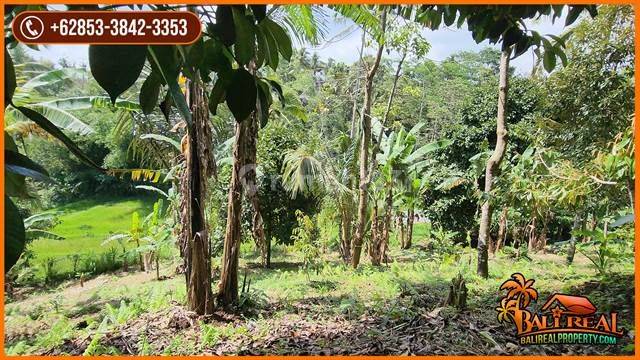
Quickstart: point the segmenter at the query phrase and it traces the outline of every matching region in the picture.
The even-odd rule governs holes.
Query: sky
[[[311,54],[316,52],[323,61],[332,58],[339,62],[351,63],[358,59],[362,32],[354,26],[352,22],[342,20],[338,22],[331,17],[327,25],[328,31],[325,41],[315,47],[308,44],[304,46]],[[431,49],[425,58],[436,61],[441,61],[453,54],[460,51],[478,51],[487,46],[499,48],[499,46],[490,44],[487,40],[477,45],[466,27],[459,29],[454,26],[441,28],[435,31],[423,30],[423,37],[430,43]],[[64,58],[72,64],[79,66],[88,64],[88,45],[50,45],[37,51],[29,49],[28,52],[37,59],[47,59],[55,63]],[[559,35],[563,30],[565,18],[561,18],[552,23],[550,17],[544,17],[534,22],[530,21],[526,22],[529,29],[538,31],[542,34],[550,34]],[[523,74],[530,74],[534,61],[533,51],[530,50],[511,62],[511,66],[515,67],[517,72]],[[366,54],[374,53],[374,49],[365,49]]]

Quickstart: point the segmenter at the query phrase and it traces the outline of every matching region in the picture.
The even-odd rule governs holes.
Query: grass
[[[65,240],[39,239],[30,244],[30,248],[34,255],[33,264],[41,270],[46,259],[56,259],[55,268],[58,273],[66,273],[72,271],[72,262],[69,256],[73,254],[87,255],[104,253],[118,244],[106,245],[101,245],[108,237],[114,234],[126,231],[130,228],[132,213],[137,210],[142,217],[152,211],[155,199],[150,197],[141,198],[125,198],[108,200],[103,198],[84,200],[69,204],[51,210],[59,213],[59,224],[49,231],[64,237]]]
[[[401,251],[394,236],[390,238],[389,263],[379,267],[369,265],[368,256],[364,253],[362,264],[356,271],[343,263],[334,251],[325,252],[316,262],[316,268],[308,272],[301,268],[302,256],[293,247],[277,245],[272,249],[274,268],[266,269],[254,266],[260,260],[252,241],[245,241],[241,247],[239,276],[241,282],[245,274],[251,282],[250,292],[240,295],[248,309],[257,313],[257,317],[242,317],[228,324],[200,322],[198,326],[180,330],[159,328],[160,334],[145,330],[131,341],[139,355],[206,353],[217,346],[240,339],[260,340],[269,336],[281,324],[293,321],[329,323],[334,319],[344,319],[355,324],[363,317],[380,316],[392,323],[423,312],[430,312],[440,306],[452,278],[461,273],[467,282],[470,312],[480,314],[494,323],[494,309],[500,298],[499,285],[514,272],[520,272],[535,280],[542,299],[555,292],[569,293],[600,277],[584,257],[578,254],[573,265],[566,267],[562,256],[536,254],[529,260],[517,260],[505,253],[490,258],[490,277],[484,280],[475,274],[476,250],[457,246],[442,252],[435,246],[427,224],[416,223],[413,248]],[[67,346],[76,339],[91,339],[79,352],[89,355],[125,353],[130,350],[119,348],[108,342],[106,334],[119,332],[121,328],[151,327],[163,324],[186,298],[183,276],[175,274],[176,263],[164,263],[160,273],[170,278],[162,281],[155,281],[153,274],[135,273],[108,273],[87,281],[82,287],[77,283],[58,287],[53,291],[28,296],[5,305],[5,339],[7,354],[63,353],[73,350]],[[62,222],[53,230],[68,238],[63,241],[39,241],[32,245],[37,257],[56,256],[62,259],[77,250],[77,244],[82,241],[84,253],[105,251],[102,241],[110,234],[128,229],[132,211],[147,213],[152,206],[152,199],[121,199],[105,203],[98,200],[85,201],[59,208]],[[626,293],[614,296],[615,291],[606,287],[589,289],[589,296],[602,309],[619,311],[621,304],[627,304]],[[633,274],[633,262],[620,260],[612,269],[618,274]],[[619,319],[625,329],[633,329],[633,318],[628,309]],[[423,301],[418,305],[412,304],[412,296]],[[214,258],[212,264],[220,264],[220,258]]]
[[[568,268],[557,255],[536,255],[530,260],[515,260],[509,256],[500,255],[490,260],[490,279],[483,279],[475,276],[475,251],[462,248],[455,253],[433,258],[426,238],[417,238],[413,249],[401,250],[395,245],[390,250],[391,263],[380,267],[370,266],[365,255],[362,267],[355,271],[331,254],[325,254],[317,271],[308,276],[302,268],[288,265],[299,263],[301,256],[285,246],[275,246],[274,262],[280,265],[272,270],[246,266],[257,261],[251,247],[244,244],[241,259],[240,273],[251,279],[251,301],[269,312],[254,319],[248,318],[227,324],[201,324],[194,329],[174,330],[159,344],[143,333],[136,340],[139,354],[182,354],[199,353],[227,341],[243,338],[259,339],[268,336],[274,323],[300,315],[304,321],[322,321],[327,317],[344,318],[356,322],[365,314],[380,314],[392,321],[400,320],[410,312],[431,310],[438,307],[451,279],[459,273],[463,274],[469,290],[469,308],[488,314],[493,322],[493,310],[499,300],[499,285],[514,272],[521,272],[535,281],[543,299],[553,292],[567,292],[597,277],[595,270],[583,259]],[[8,354],[42,353],[54,349],[63,349],[62,344],[71,339],[94,339],[83,351],[87,354],[114,354],[119,350],[100,341],[101,333],[118,332],[118,328],[149,323],[144,316],[151,315],[166,322],[167,312],[185,301],[184,277],[176,275],[165,281],[155,281],[150,274],[103,274],[84,287],[59,288],[55,293],[36,295],[6,305],[5,325]],[[415,294],[430,299],[423,310],[408,308],[402,294]],[[608,292],[592,299],[605,308],[627,301],[614,298]],[[618,268],[620,273],[633,273],[633,264],[625,263]],[[620,317],[624,328],[632,328],[628,313]],[[173,275],[173,264],[165,266],[162,273]],[[86,328],[73,327],[80,322],[86,322]],[[301,304],[305,304],[304,313],[297,315]],[[313,314],[323,314],[316,320]]]

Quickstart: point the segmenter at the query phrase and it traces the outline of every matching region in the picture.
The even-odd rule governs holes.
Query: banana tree
[[[384,207],[382,233],[375,237],[384,244],[377,247],[386,248],[388,244],[393,212],[394,187],[401,183],[400,189],[410,189],[409,193],[413,191],[414,183],[419,175],[429,164],[429,160],[426,156],[451,144],[450,140],[442,140],[429,143],[418,147],[418,133],[425,123],[417,123],[408,132],[402,128],[398,131],[393,131],[387,136],[383,136],[381,143],[381,153],[377,154],[376,158],[384,195]],[[408,208],[407,221],[407,235],[412,236],[415,205],[413,201]],[[411,239],[407,237],[408,243],[404,241],[403,246],[410,246]],[[418,192],[420,188],[421,180],[418,180]],[[373,261],[379,263],[381,259],[374,259]],[[384,252],[380,252],[379,256],[385,256]]]

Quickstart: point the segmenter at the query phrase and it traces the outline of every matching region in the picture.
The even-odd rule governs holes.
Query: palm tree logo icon
[[[535,280],[531,279],[527,280],[521,273],[514,273],[509,280],[507,280],[500,286],[500,290],[507,290],[507,295],[502,298],[499,306],[496,308],[498,321],[502,323],[515,323],[520,330],[520,327],[524,312],[530,312],[526,309],[532,300],[537,300],[538,296],[538,292],[533,286]]]

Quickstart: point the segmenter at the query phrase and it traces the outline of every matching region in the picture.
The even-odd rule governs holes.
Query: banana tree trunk
[[[414,223],[415,211],[413,207],[414,206],[411,206],[408,211],[407,220],[407,230],[406,239],[404,247],[404,249],[409,249],[412,245],[412,238]]]
[[[182,226],[180,236],[181,254],[184,261],[184,265],[187,288],[187,305],[188,309],[202,315],[211,313],[214,305],[211,284],[210,246],[205,217],[205,209],[208,177],[215,176],[215,163],[211,148],[212,140],[207,101],[202,84],[196,75],[196,81],[189,81],[187,95],[192,115],[192,126],[188,128],[187,135],[183,144],[183,153],[185,157],[185,169],[182,175],[181,184],[181,199],[180,214]]]
[[[493,153],[487,162],[485,174],[485,183],[484,192],[486,195],[490,194],[494,177],[497,173],[505,152],[507,143],[506,107],[508,92],[508,73],[510,53],[510,49],[502,51],[500,60],[499,77],[499,87],[496,134],[497,134],[496,145]],[[478,242],[478,254],[477,271],[478,275],[484,278],[488,278],[488,254],[487,243],[489,236],[492,208],[489,200],[487,198],[482,205]]]
[[[243,168],[247,155],[252,147],[251,142],[256,140],[250,137],[252,116],[240,122],[237,122],[235,126],[235,141],[233,149],[233,166],[228,196],[227,217],[220,280],[218,286],[218,292],[217,299],[220,306],[227,307],[237,303],[238,297],[238,261],[241,238],[241,225],[243,181]]]
[[[357,268],[360,261],[362,246],[364,235],[367,212],[368,192],[368,187],[370,180],[369,171],[369,148],[371,140],[371,119],[370,115],[372,103],[373,89],[373,80],[378,70],[384,47],[382,43],[379,46],[373,65],[367,73],[364,86],[364,101],[361,119],[362,132],[361,139],[359,161],[360,168],[359,169],[358,212],[356,228],[353,244],[352,259],[352,264],[353,268]],[[382,13],[381,22],[383,35],[386,27],[386,7]]]
[[[155,261],[156,273],[156,279],[159,280],[160,280],[159,265],[159,253],[156,253]]]
[[[397,213],[396,224],[396,230],[397,228],[396,238],[402,249],[405,249],[406,235],[405,230],[405,226],[402,212]]]
[[[384,220],[383,229],[381,248],[381,261],[385,260],[387,255],[386,255],[389,244],[390,231],[392,223],[393,197],[393,188],[392,184],[388,184],[386,199]]]

